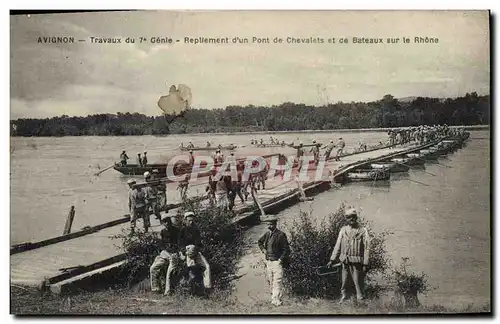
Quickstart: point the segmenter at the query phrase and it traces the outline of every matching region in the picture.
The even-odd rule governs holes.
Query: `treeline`
[[[163,116],[152,117],[136,113],[98,114],[85,117],[73,117],[65,116],[42,119],[19,119],[11,121],[11,136],[75,136],[96,135],[100,136],[111,135],[115,136],[134,135],[163,135],[167,134],[254,131],[286,131],[314,129],[318,130],[393,127],[440,124],[457,125],[485,125],[490,123],[490,96],[479,96],[474,92],[461,97],[444,99],[418,97],[411,100],[399,100],[388,94],[380,100],[366,103],[362,102],[338,103],[316,107],[287,102],[277,106],[266,107],[248,106],[229,106],[224,109],[192,109],[169,125]]]

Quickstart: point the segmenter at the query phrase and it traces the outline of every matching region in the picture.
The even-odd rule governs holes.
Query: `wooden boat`
[[[440,156],[439,151],[435,150],[425,149],[421,150],[419,152],[423,157],[424,159],[429,160],[435,160]]]
[[[154,170],[158,170],[158,172],[161,176],[165,176],[167,172],[167,164],[150,164],[145,166],[141,166],[136,164],[127,164],[125,167],[119,164],[115,164],[114,169],[119,172],[125,175],[142,175],[147,171],[151,172]],[[191,173],[192,168],[188,164],[184,163],[178,163],[174,165],[173,170],[174,175],[179,175],[189,173]],[[206,162],[205,164],[201,166],[206,166]]]
[[[191,148],[185,147],[180,147],[179,149],[182,151],[216,151],[217,149],[224,150],[233,150],[237,148],[237,146],[233,145],[228,145],[230,146],[226,146],[202,147],[195,147]]]
[[[388,170],[384,169],[375,170],[359,169],[354,169],[356,170],[349,171],[347,174],[347,180],[352,182],[365,181],[376,181],[389,180],[390,178],[390,173]]]
[[[411,157],[404,157],[392,158],[391,160],[392,162],[406,165],[410,166],[421,165],[425,164],[425,160],[419,158],[419,156],[415,156]]]
[[[265,144],[250,144],[254,147],[264,148],[281,147],[291,147],[291,144],[286,143],[282,145],[283,144],[267,144],[263,143]]]
[[[388,171],[393,173],[400,172],[408,172],[410,168],[409,167],[408,165],[399,164],[394,162],[378,162],[376,163],[371,163],[370,165],[372,169],[377,169],[388,170]]]

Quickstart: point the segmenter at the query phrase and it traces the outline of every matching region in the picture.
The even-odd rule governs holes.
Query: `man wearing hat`
[[[135,188],[136,180],[130,179],[126,182],[129,186],[129,202],[128,204],[130,213],[130,217],[131,231],[135,231],[136,221],[139,218],[143,218],[143,222],[145,231],[147,232],[150,226],[149,217],[150,216],[146,217],[147,212],[146,211],[146,200],[144,191],[140,188]]]
[[[138,166],[142,166],[142,162],[141,153],[137,153],[137,157],[136,160],[138,161],[136,161]]]
[[[146,166],[148,162],[147,157],[147,153],[148,152],[144,151],[142,161],[142,166]]]
[[[179,230],[172,222],[171,215],[168,215],[160,221],[164,227],[160,232],[162,248],[161,252],[155,259],[150,268],[150,276],[151,290],[156,293],[160,293],[160,278],[161,270],[168,265],[166,276],[164,295],[168,295],[173,292],[174,284],[173,279],[175,273],[182,269],[182,264],[179,253],[178,244]]]
[[[125,166],[127,165],[127,161],[129,158],[127,155],[125,150],[124,149],[120,155],[120,162],[121,166]]]
[[[324,154],[325,160],[328,160],[332,151],[335,146],[334,142],[332,139],[329,144],[325,147],[325,152]]]
[[[363,300],[364,278],[369,261],[370,238],[367,229],[359,225],[357,217],[357,213],[355,209],[351,208],[346,211],[345,215],[349,225],[342,227],[339,233],[336,244],[332,253],[328,266],[331,266],[337,258],[342,262],[342,271],[341,302],[347,300],[347,285],[348,277],[351,277],[356,289],[357,300]]]
[[[158,207],[158,191],[156,185],[151,184],[146,186],[143,189],[145,194],[146,208],[146,213],[147,211],[146,217],[148,217],[148,219],[151,213],[155,215],[158,220],[162,219],[161,218],[160,214],[160,210]],[[150,182],[152,181],[152,177],[151,172],[147,171],[143,174],[146,182]]]
[[[259,248],[265,256],[266,262],[266,272],[268,281],[271,286],[272,294],[271,303],[276,306],[280,306],[282,302],[283,287],[282,283],[283,271],[283,263],[287,260],[289,253],[289,245],[286,234],[278,229],[277,228],[277,223],[278,219],[273,215],[264,221],[268,224],[268,230],[258,241]]]
[[[178,243],[179,247],[181,253],[185,253],[186,246],[191,245],[195,245],[200,251],[203,247],[201,240],[201,234],[195,222],[196,217],[194,212],[189,211],[184,213],[184,226],[180,230]]]
[[[224,159],[223,154],[222,156],[220,148],[218,148],[213,158],[214,162],[215,165],[220,166],[220,164],[222,164]]]
[[[319,161],[319,146],[316,142],[316,140],[313,140],[313,145],[315,145],[311,148],[310,153],[314,153],[313,154],[315,165],[318,165]]]
[[[337,146],[336,161],[340,161],[340,156],[342,155],[344,147],[345,147],[345,143],[343,139],[341,138],[339,138],[339,141],[337,143],[336,148]]]

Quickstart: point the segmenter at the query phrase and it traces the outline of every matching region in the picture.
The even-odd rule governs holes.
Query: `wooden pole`
[[[261,216],[265,218],[266,216],[265,212],[256,194],[256,190],[253,184],[252,183],[251,190],[251,195],[254,201],[258,207],[261,213]],[[259,218],[260,220],[260,217]]]
[[[112,165],[111,165],[97,173],[95,173],[95,176],[98,176],[102,173],[115,166],[114,164]]]
[[[313,197],[309,198],[307,197],[303,188],[297,176],[297,178],[296,179],[298,188],[300,195],[300,200],[303,201],[310,201],[314,199]]]
[[[63,235],[66,235],[71,233],[71,229],[75,214],[75,207],[73,206],[72,205],[68,214],[64,230]]]

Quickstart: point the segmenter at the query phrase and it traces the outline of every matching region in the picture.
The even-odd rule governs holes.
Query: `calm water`
[[[435,164],[426,164],[426,170],[435,176],[417,170],[409,172],[409,176],[392,179],[389,187],[372,187],[358,184],[345,186],[340,190],[333,189],[316,197],[313,203],[301,203],[281,213],[285,224],[298,214],[299,209],[314,211],[314,217],[321,218],[337,208],[342,202],[359,206],[363,217],[371,221],[375,230],[388,229],[395,233],[388,238],[387,247],[392,259],[396,261],[405,256],[411,257],[414,270],[426,272],[430,277],[430,283],[437,289],[428,295],[429,301],[445,305],[476,303],[490,302],[490,152],[488,131],[471,131],[471,138],[487,138],[470,140],[468,146],[438,162],[453,167],[448,168]],[[116,161],[121,151],[125,149],[133,160],[137,152],[147,151],[151,163],[160,162],[178,153],[176,149],[182,140],[186,145],[190,140],[196,145],[203,145],[209,138],[214,145],[232,143],[246,146],[252,137],[246,135],[180,135],[165,137],[76,137],[54,138],[11,138],[11,244],[42,239],[58,235],[62,232],[69,207],[75,204],[76,212],[74,228],[97,224],[120,217],[127,212],[127,178],[112,169],[95,178],[94,173]],[[343,136],[349,149],[361,138],[369,145],[385,139],[385,133],[368,133],[303,133],[273,134],[281,140],[290,141],[300,139],[306,143],[314,139],[323,142]],[[254,150],[243,148],[237,150],[237,155],[249,153],[268,153],[274,149]],[[259,226],[251,230],[257,235],[264,229]],[[269,140],[269,135],[260,135],[254,138]],[[429,186],[408,181],[408,179],[419,181]]]

